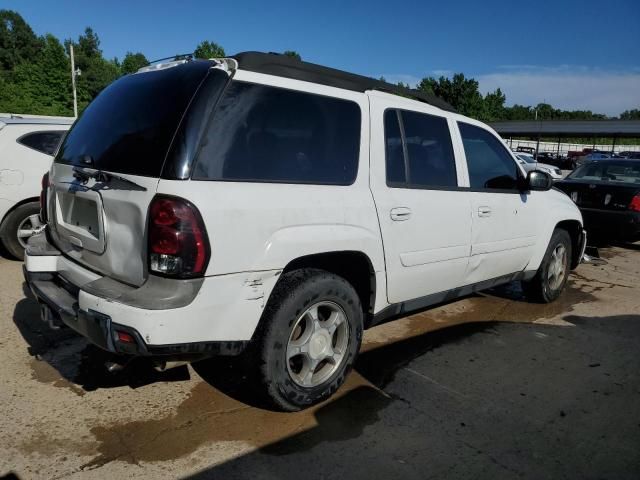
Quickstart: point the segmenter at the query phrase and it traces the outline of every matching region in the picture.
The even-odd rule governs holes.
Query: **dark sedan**
[[[590,161],[580,166],[564,180],[556,183],[555,186],[569,195],[581,210],[588,233],[593,236],[614,240],[629,241],[634,242],[640,239],[640,160],[630,159],[609,159]]]

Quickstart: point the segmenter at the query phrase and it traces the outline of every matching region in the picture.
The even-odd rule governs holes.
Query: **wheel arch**
[[[291,260],[282,271],[283,274],[295,270],[305,268],[316,268],[330,272],[347,280],[355,289],[360,299],[363,308],[364,318],[364,329],[368,326],[373,318],[377,286],[375,269],[369,256],[363,252],[354,250],[334,251],[305,255]]]
[[[39,197],[31,197],[22,200],[16,203],[8,209],[0,221],[0,237],[2,237],[4,233],[5,223],[6,220],[13,211],[22,206],[31,203],[39,203]]]
[[[582,234],[583,228],[581,223],[577,220],[571,219],[563,220],[557,223],[554,229],[562,229],[568,232],[571,239],[572,247],[572,256],[570,265],[571,269],[575,269],[579,265],[580,261]]]

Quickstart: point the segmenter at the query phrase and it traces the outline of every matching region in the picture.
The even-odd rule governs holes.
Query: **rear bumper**
[[[584,220],[585,228],[589,231],[609,238],[618,240],[635,241],[640,239],[640,212],[626,211],[611,211],[598,209],[580,208]]]
[[[50,311],[54,322],[71,328],[97,346],[111,352],[125,355],[163,357],[174,359],[195,359],[217,355],[236,355],[242,353],[248,341],[211,341],[158,345],[150,345],[145,342],[141,333],[133,327],[114,322],[110,316],[91,309],[85,310],[79,307],[78,299],[61,283],[65,282],[58,274],[28,272],[25,266],[23,270],[26,282],[39,303]],[[122,333],[126,334],[127,341],[121,341]]]
[[[114,285],[114,281],[96,274],[67,258],[47,242],[43,234],[31,238],[25,254],[24,278],[41,305],[51,312],[55,321],[67,325],[101,348],[115,353],[150,356],[190,357],[220,355],[233,355],[241,353],[253,335],[269,293],[278,277],[278,271],[224,275],[205,278],[190,302],[184,305],[165,295],[161,289],[142,286],[138,288]],[[135,340],[122,342],[123,337]],[[163,308],[167,306],[181,305],[175,308]]]

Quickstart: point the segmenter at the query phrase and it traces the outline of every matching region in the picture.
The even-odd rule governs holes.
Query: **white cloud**
[[[481,93],[486,93],[499,87],[507,97],[507,104],[535,105],[541,102],[549,103],[555,107],[570,110],[587,110],[612,116],[616,116],[625,110],[640,107],[640,73],[636,66],[625,72],[608,71],[582,66],[574,66],[564,65],[556,67],[543,67],[531,65],[506,65],[498,68],[499,72],[480,75],[475,77],[479,82]]]

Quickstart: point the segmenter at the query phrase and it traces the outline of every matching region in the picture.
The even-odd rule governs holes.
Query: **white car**
[[[550,175],[554,180],[558,180],[564,178],[561,169],[552,165],[537,162],[532,155],[521,153],[515,153],[516,158],[526,172],[535,170],[542,171]]]
[[[530,298],[549,303],[560,296],[570,270],[579,264],[586,241],[579,210],[566,194],[552,189],[552,178],[539,171],[525,173],[499,136],[483,123],[458,114],[438,98],[405,90],[382,82],[274,54],[246,53],[223,59],[181,61],[149,66],[110,85],[91,103],[65,139],[45,182],[47,230],[28,241],[25,277],[42,306],[43,318],[54,325],[66,324],[102,348],[124,356],[152,356],[157,361],[194,360],[213,355],[246,355],[247,381],[277,409],[297,410],[327,399],[342,385],[359,351],[363,330],[410,312],[511,281],[522,281]]]
[[[38,216],[40,209],[39,197],[41,190],[41,179],[44,173],[49,170],[56,150],[62,137],[70,127],[73,119],[54,117],[30,117],[0,116],[0,241],[6,252],[17,258],[22,259],[25,246],[29,237],[41,227]]]

